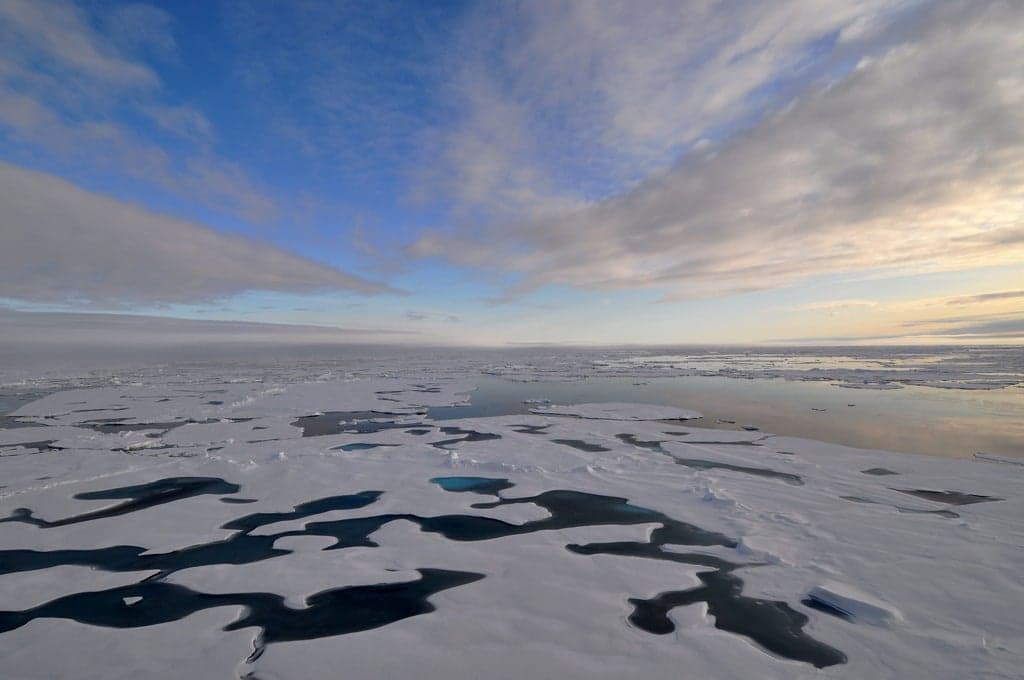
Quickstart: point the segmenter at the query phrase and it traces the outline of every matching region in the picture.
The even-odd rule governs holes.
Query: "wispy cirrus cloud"
[[[462,318],[456,315],[433,312],[429,312],[414,310],[408,310],[404,316],[405,320],[410,322],[433,321],[442,321],[446,323],[462,323]]]
[[[894,0],[799,2],[684,3],[658,0],[645,3],[641,12],[630,2],[581,3],[557,0],[483,7],[465,19],[451,49],[452,74],[445,93],[455,103],[454,125],[438,133],[436,180],[468,214],[489,213],[508,218],[567,208],[613,195],[656,170],[670,166],[680,153],[703,141],[719,138],[749,124],[763,111],[793,96],[799,85],[837,68],[847,49],[834,47],[840,36],[863,39],[906,5]]]
[[[288,147],[301,151],[307,163],[323,164],[352,184],[363,185],[385,178],[391,182],[400,182],[420,145],[423,125],[440,117],[443,104],[432,96],[447,73],[439,57],[455,49],[453,31],[459,3],[421,3],[413,7],[394,0],[365,3],[341,3],[330,0],[300,0],[266,6],[238,0],[225,0],[220,9],[233,51],[232,74],[244,89],[245,96],[271,137],[270,143],[286,142]]]
[[[213,127],[209,120],[200,112],[190,107],[184,106],[148,106],[143,108],[144,114],[150,118],[162,129],[184,139],[199,142],[209,141],[214,135]]]
[[[1,0],[0,11],[3,41],[9,46],[9,53],[19,53],[30,59],[43,57],[47,72],[57,68],[65,68],[87,78],[120,87],[136,87],[151,88],[159,86],[159,78],[151,69],[119,54],[102,33],[92,26],[83,12],[71,4],[49,0]]]
[[[784,286],[816,275],[884,269],[931,271],[1024,261],[1024,240],[1016,238],[1024,212],[1024,77],[1016,66],[1024,53],[1024,5],[996,0],[980,2],[821,4],[759,3],[681,8],[655,27],[595,19],[596,36],[571,21],[534,22],[512,46],[501,64],[529,80],[529,97],[510,95],[534,136],[497,160],[464,165],[471,177],[506,185],[492,221],[472,220],[451,231],[427,231],[408,251],[414,256],[440,256],[467,266],[504,270],[520,278],[513,294],[553,284],[600,290],[656,288],[677,299]],[[578,207],[566,207],[549,159],[559,159],[558,129],[593,139],[632,140],[621,146],[642,152],[639,166],[622,159],[621,168],[650,168],[642,179],[597,200],[584,198]],[[508,186],[519,186],[518,177],[544,177],[556,199],[548,211],[507,210]],[[657,31],[674,25],[698,30],[690,54]],[[642,49],[651,30],[672,58],[647,60]],[[658,170],[659,148],[683,150],[675,164]],[[643,152],[645,139],[662,143]],[[544,128],[550,120],[560,121],[556,130]],[[598,153],[599,163],[615,157]],[[725,83],[720,95],[712,85]]]
[[[213,125],[201,111],[181,101],[168,102],[156,65],[178,58],[172,17],[164,10],[144,4],[118,6],[93,15],[73,3],[60,0],[1,0],[0,5],[0,130],[66,164],[86,164],[154,187],[257,224],[272,223],[279,215],[279,207],[242,167],[216,154],[209,143],[214,137]],[[164,145],[125,120],[148,119],[156,131],[176,137],[174,144]]]
[[[810,303],[799,305],[794,308],[797,311],[804,311],[813,312],[822,311],[831,312],[850,309],[857,309],[874,308],[878,306],[877,302],[872,300],[854,299],[845,299]]]

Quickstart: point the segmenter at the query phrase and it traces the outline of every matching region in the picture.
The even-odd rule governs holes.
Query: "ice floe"
[[[377,365],[355,371],[249,373],[238,367],[124,376],[120,385],[83,385],[20,405],[13,417],[33,424],[0,431],[0,675],[15,678],[329,677],[619,677],[765,677],[1015,677],[1024,651],[1024,589],[1018,571],[1024,536],[1024,482],[1017,460],[999,457],[957,460],[865,450],[757,431],[692,427],[696,411],[641,404],[537,405],[532,414],[432,420],[428,409],[464,402],[473,382],[455,365],[415,365],[381,375]],[[610,356],[600,370],[619,370]]]

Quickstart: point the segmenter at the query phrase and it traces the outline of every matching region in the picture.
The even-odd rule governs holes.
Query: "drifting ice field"
[[[1024,466],[1015,459],[957,460],[860,450],[759,432],[711,429],[693,411],[632,404],[531,405],[527,415],[433,420],[428,410],[467,401],[473,384],[434,373],[397,377],[292,379],[270,376],[205,379],[169,375],[136,383],[60,391],[23,405],[2,423],[0,439],[0,674],[5,678],[562,678],[1018,677],[1024,655],[1024,522]]]

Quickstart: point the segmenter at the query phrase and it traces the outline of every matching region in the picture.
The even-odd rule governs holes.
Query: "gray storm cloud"
[[[87,191],[52,176],[0,162],[0,297],[32,302],[110,305],[183,303],[205,301],[254,290],[302,293],[321,291],[348,291],[364,294],[397,292],[385,284],[370,281],[262,242],[235,235],[222,234],[204,226],[157,213]]]

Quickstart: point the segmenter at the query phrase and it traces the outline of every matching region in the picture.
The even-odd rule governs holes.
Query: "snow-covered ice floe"
[[[861,450],[765,433],[691,426],[697,412],[649,405],[591,404],[539,407],[531,414],[433,421],[426,409],[463,402],[473,384],[435,371],[424,376],[225,379],[183,380],[173,373],[130,384],[60,391],[20,407],[0,432],[0,676],[7,678],[559,677],[572,678],[1017,677],[1024,652],[1024,585],[1018,573],[1024,538],[1024,471],[1010,459],[953,460]]]

